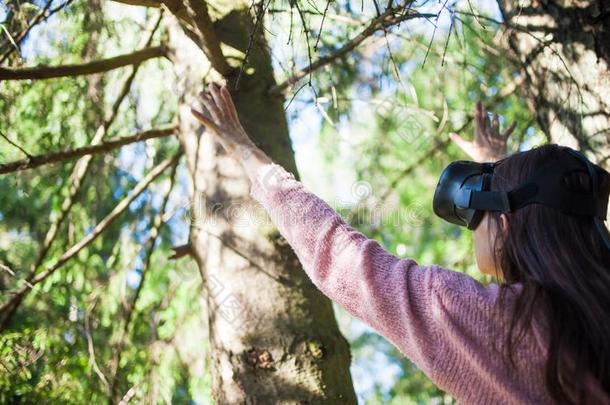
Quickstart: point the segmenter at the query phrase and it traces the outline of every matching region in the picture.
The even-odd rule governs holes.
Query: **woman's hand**
[[[227,152],[229,154],[238,159],[244,156],[240,155],[249,154],[253,150],[257,149],[254,143],[249,137],[240,122],[237,111],[230,94],[226,86],[219,86],[211,82],[208,86],[208,91],[202,91],[199,95],[200,100],[205,108],[201,112],[191,107],[191,111],[198,121],[206,127],[216,138]]]
[[[208,87],[208,91],[201,92],[199,97],[205,109],[201,111],[191,108],[192,113],[202,125],[208,129],[221,144],[228,154],[238,160],[245,169],[252,182],[262,166],[272,163],[272,161],[263,151],[259,149],[249,137],[240,122],[235,105],[226,86],[221,86],[211,83]]]
[[[479,162],[492,161],[496,161],[506,156],[507,152],[507,140],[514,130],[516,126],[516,122],[511,125],[505,132],[500,133],[500,127],[498,115],[494,113],[491,121],[480,101],[476,104],[475,117],[475,136],[473,141],[465,141],[462,137],[455,133],[450,133],[449,136],[461,149],[475,161]]]

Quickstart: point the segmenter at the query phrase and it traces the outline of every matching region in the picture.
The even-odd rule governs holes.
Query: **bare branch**
[[[19,49],[19,47],[15,40],[4,24],[1,24],[0,27],[5,33],[8,39],[9,43],[13,45],[15,49]]]
[[[33,80],[54,78],[70,76],[86,75],[104,72],[126,66],[131,65],[137,65],[149,59],[159,57],[166,56],[167,52],[167,48],[163,45],[140,50],[132,53],[101,60],[80,64],[76,64],[57,66],[41,66],[22,68],[0,68],[0,80],[22,80],[33,79]]]
[[[201,35],[201,45],[204,46],[207,56],[215,70],[225,77],[229,75],[232,70],[231,66],[227,62],[222,52],[219,40],[207,9],[207,2],[200,0],[186,0],[187,11]]]
[[[195,26],[194,22],[191,16],[188,12],[183,0],[161,0],[161,1],[165,8],[166,8],[180,20],[189,26],[189,30],[192,31],[194,30]]]
[[[455,19],[455,13],[453,10],[451,13],[451,21],[448,34],[447,33],[447,37],[442,57],[441,66],[444,66],[445,58],[451,36],[453,25],[454,27]]]
[[[125,394],[122,398],[118,403],[118,405],[127,405],[136,394],[138,389],[142,382],[140,381],[132,386]]]
[[[39,13],[34,16],[27,24],[21,32],[11,35],[8,31],[3,25],[3,27],[9,39],[9,43],[3,43],[1,48],[8,46],[13,45],[13,48],[11,48],[2,56],[2,62],[12,51],[21,49],[19,47],[20,38],[23,38],[31,28],[41,21],[44,16],[51,6],[53,2],[52,0],[47,0],[46,4],[40,9]]]
[[[153,0],[113,0],[113,1],[124,4],[136,6],[141,6],[145,7],[158,8],[163,4],[159,1]]]
[[[436,34],[438,27],[438,21],[441,12],[439,12],[439,13],[435,15],[435,22],[433,23],[434,27],[427,50],[425,55],[421,66],[424,67],[426,62]],[[441,8],[441,10],[446,8],[446,3],[447,5],[448,0],[445,0]]]
[[[315,43],[314,48],[317,51],[323,28],[326,17],[328,12],[328,8],[329,8],[332,1],[333,0],[327,0],[327,1],[320,25],[317,38]]]
[[[303,31],[305,35],[305,40],[308,56],[308,61],[311,67],[312,61],[311,49],[309,41],[309,31],[307,26],[306,21],[301,9],[298,4],[298,1],[295,1],[294,4],[297,11],[300,19],[303,26]],[[309,78],[308,83],[310,87],[312,86],[311,81],[312,75],[311,75],[313,70],[309,70]]]
[[[250,53],[252,48],[254,37],[258,29],[259,24],[262,20],[267,6],[268,8],[269,2],[265,7],[265,0],[261,0],[258,6],[259,8],[256,14],[256,18],[254,22],[254,25],[250,33],[247,47],[235,83],[235,88],[237,91],[244,70],[247,65]]]
[[[40,166],[79,158],[84,156],[110,152],[125,145],[150,139],[158,138],[176,134],[178,129],[175,125],[167,128],[153,129],[129,136],[115,138],[96,145],[91,145],[75,149],[49,153],[42,155],[31,156],[28,158],[4,164],[0,164],[0,174],[3,174],[35,168]]]
[[[19,150],[24,154],[29,157],[31,157],[31,155],[19,145],[13,141],[1,131],[0,132],[0,137],[4,138],[7,142]]]
[[[31,286],[26,284],[15,291],[13,297],[7,302],[0,306],[0,313],[13,306],[13,301],[18,300],[22,300],[32,288],[46,279],[101,235],[127,208],[132,201],[133,201],[157,178],[168,168],[176,164],[182,155],[182,150],[174,156],[165,160],[153,168],[133,189],[131,193],[117,204],[109,214],[96,225],[90,233],[67,250],[55,263],[51,265],[31,279]]]
[[[128,331],[135,307],[140,295],[142,287],[144,283],[147,271],[149,269],[152,256],[160,231],[164,224],[165,224],[163,220],[165,211],[176,180],[176,175],[178,163],[178,159],[176,159],[172,167],[172,171],[169,176],[170,180],[170,185],[160,208],[153,220],[153,225],[150,231],[150,236],[145,248],[147,251],[146,258],[142,267],[141,279],[136,290],[132,303],[125,318],[124,331],[126,334]]]
[[[56,7],[50,10],[49,9],[53,2],[52,0],[49,0],[47,4],[43,8],[19,34],[13,36],[14,38],[14,44],[17,47],[11,47],[4,53],[0,59],[0,64],[4,62],[10,55],[14,50],[19,50],[19,45],[27,35],[33,27],[42,22],[45,21],[54,14],[59,11],[68,6],[74,0],[67,0],[63,3]]]
[[[351,25],[364,26],[366,25],[366,21],[361,21],[350,16],[339,15],[330,13],[322,14],[316,12],[311,10],[302,10],[302,13],[325,18],[326,19],[330,19]],[[268,8],[267,11],[270,14],[275,14],[288,13],[291,11],[289,10],[273,8]]]
[[[187,244],[178,246],[172,248],[173,253],[169,258],[169,260],[177,260],[185,256],[189,256],[193,254],[192,246],[190,244]]]
[[[111,393],[110,392],[110,387],[107,379],[104,374],[101,370],[97,362],[95,352],[95,348],[91,332],[90,323],[90,314],[94,309],[97,303],[96,299],[91,305],[89,309],[85,312],[84,321],[85,333],[86,337],[89,356],[89,362],[91,366],[102,383],[107,394]]]
[[[6,272],[16,279],[18,279],[19,278],[15,272],[8,266],[2,263],[0,263],[0,269]],[[26,283],[30,288],[33,287],[28,281],[25,281]]]
[[[416,18],[428,18],[435,17],[437,14],[423,14],[408,10],[404,13],[400,14],[398,9],[390,9],[374,19],[370,23],[362,32],[350,40],[342,47],[332,54],[320,58],[295,74],[283,82],[269,89],[269,94],[274,95],[282,93],[285,89],[294,84],[311,72],[323,66],[329,64],[353,50],[365,40],[379,30],[381,30],[396,25],[404,21]]]

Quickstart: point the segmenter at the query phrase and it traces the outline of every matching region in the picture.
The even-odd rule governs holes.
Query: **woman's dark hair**
[[[591,217],[573,216],[539,204],[532,204],[508,214],[508,229],[504,232],[499,231],[493,245],[496,253],[496,268],[500,270],[504,281],[499,303],[506,310],[505,299],[513,284],[521,284],[522,288],[510,307],[509,327],[504,353],[508,362],[514,365],[513,350],[529,328],[535,313],[543,313],[548,337],[548,356],[546,362],[546,385],[551,397],[559,403],[583,403],[587,397],[586,379],[591,377],[598,382],[602,390],[610,397],[610,249],[606,246]],[[575,159],[559,146],[550,144],[511,155],[496,167],[490,190],[507,192],[527,180],[548,158]],[[583,164],[583,172],[570,173],[564,180],[569,189],[591,194],[591,180]],[[610,190],[610,180],[608,174],[598,177],[598,194],[607,197]],[[489,212],[488,218],[497,229],[501,229],[499,212]]]

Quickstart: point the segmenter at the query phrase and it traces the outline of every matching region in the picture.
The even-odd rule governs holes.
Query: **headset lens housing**
[[[444,170],[441,175],[434,194],[433,203],[433,209],[435,214],[449,222],[466,227],[472,230],[476,228],[484,215],[484,211],[474,209],[470,207],[470,200],[473,191],[487,191],[489,187],[490,179],[489,173],[493,172],[494,163],[480,163],[469,161],[455,161],[448,165]]]

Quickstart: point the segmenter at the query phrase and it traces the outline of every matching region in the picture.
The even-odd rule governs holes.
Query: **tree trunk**
[[[540,126],[551,141],[570,145],[594,153],[599,161],[609,158],[610,149],[610,58],[610,3],[604,0],[586,0],[578,2],[543,0],[526,0],[522,1],[498,0],[505,20],[510,28],[506,40],[511,53],[517,58],[526,80],[522,93],[536,117]]]
[[[218,404],[357,403],[349,371],[350,359],[349,345],[338,329],[330,301],[319,292],[305,274],[291,249],[276,231],[263,209],[249,197],[249,179],[238,163],[224,154],[221,148],[191,117],[188,104],[203,87],[203,79],[207,65],[203,54],[176,23],[169,23],[170,44],[176,75],[180,80],[176,89],[184,98],[180,108],[180,136],[187,158],[188,169],[192,178],[191,247],[206,286],[209,314],[210,366],[213,377],[213,398]],[[235,91],[237,70],[232,70],[227,80],[242,122],[254,141],[279,164],[296,174],[296,168],[281,96],[269,96],[267,90],[275,84],[269,50],[259,25],[249,54],[248,65]],[[228,54],[233,48],[246,53],[254,19],[249,15],[247,6],[239,5],[214,24],[216,33]]]

